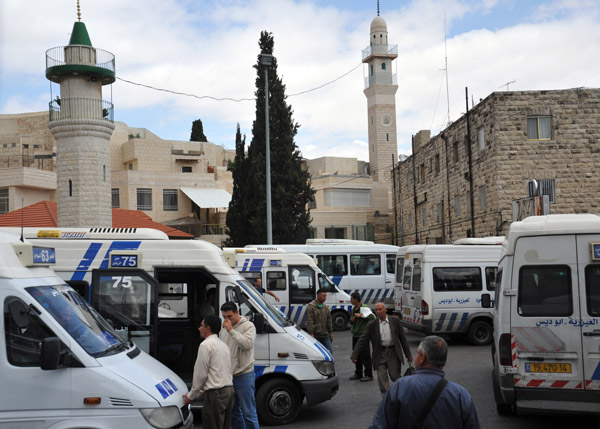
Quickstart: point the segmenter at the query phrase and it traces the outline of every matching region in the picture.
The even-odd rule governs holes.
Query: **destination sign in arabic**
[[[139,256],[141,255],[135,253],[131,254],[118,254],[110,253],[110,267],[117,268],[139,268]]]
[[[600,260],[600,243],[590,243],[591,253],[591,259],[594,260]]]
[[[33,246],[32,249],[33,264],[55,264],[55,248],[39,247]]]

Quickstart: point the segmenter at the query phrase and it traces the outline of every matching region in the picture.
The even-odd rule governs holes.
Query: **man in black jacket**
[[[381,394],[384,395],[390,386],[390,380],[394,381],[401,376],[401,366],[404,362],[403,353],[410,364],[412,361],[412,357],[404,331],[399,318],[394,316],[387,316],[384,303],[380,302],[375,305],[375,311],[377,319],[369,322],[364,333],[362,334],[353,350],[351,358],[355,364],[357,359],[364,348],[368,348],[370,342],[373,350],[372,355],[372,359],[373,369],[377,371],[378,382]]]

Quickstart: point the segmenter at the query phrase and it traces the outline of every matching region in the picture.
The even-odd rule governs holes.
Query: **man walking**
[[[224,329],[220,333],[221,338],[229,348],[231,355],[231,362],[235,395],[231,421],[233,429],[254,429],[259,427],[258,419],[256,411],[255,394],[254,351],[254,346],[256,331],[254,324],[245,317],[239,315],[238,308],[234,302],[228,301],[221,306],[221,311],[224,319],[223,324]]]
[[[381,401],[370,428],[377,429],[405,427],[441,428],[456,429],[479,429],[480,425],[474,404],[471,396],[465,388],[451,381],[442,385],[445,374],[443,370],[447,359],[448,346],[445,340],[437,336],[429,336],[424,338],[418,347],[415,362],[416,371],[414,375],[397,380]],[[425,407],[431,398],[435,399],[428,411]],[[440,391],[436,400],[433,396],[436,390]]]
[[[204,340],[199,346],[197,358],[194,367],[192,387],[189,393],[183,395],[186,406],[200,396],[204,397],[202,416],[203,427],[209,429],[229,429],[231,425],[231,416],[234,399],[234,393],[232,385],[232,374],[229,347],[219,339],[218,335],[221,325],[220,319],[215,315],[210,315],[203,320],[199,328],[200,333]]]
[[[371,343],[373,351],[372,358],[373,367],[377,372],[378,381],[381,394],[384,395],[389,388],[390,384],[388,376],[393,382],[401,376],[401,365],[404,363],[403,352],[410,364],[412,361],[412,357],[400,319],[395,316],[387,316],[384,303],[380,302],[375,305],[375,312],[377,319],[368,323],[364,333],[362,334],[353,350],[351,358],[354,363],[356,363],[360,354],[365,349],[369,347],[369,342]]]
[[[307,316],[306,323],[306,331],[321,343],[332,353],[333,329],[331,314],[329,307],[325,303],[327,296],[327,292],[322,288],[317,291],[316,299],[310,302],[307,306],[306,312]]]
[[[350,296],[350,300],[353,306],[350,323],[351,324],[352,344],[352,348],[354,348],[360,337],[364,332],[369,321],[374,320],[375,316],[366,305],[362,304],[359,292],[353,292]],[[359,380],[363,382],[372,381],[373,377],[371,357],[369,348],[368,346],[362,349],[355,364],[355,372],[350,378],[350,380]],[[364,368],[364,378],[363,375],[363,366]]]

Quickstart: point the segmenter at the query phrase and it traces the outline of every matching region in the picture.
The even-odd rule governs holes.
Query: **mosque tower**
[[[111,173],[109,147],[109,141],[114,130],[112,102],[102,100],[102,86],[115,82],[115,59],[113,54],[93,47],[85,25],[81,20],[78,0],[77,5],[77,20],[74,24],[68,46],[51,48],[46,53],[46,78],[60,85],[60,95],[50,102],[48,126],[56,141],[57,149],[57,222],[59,227],[112,227],[111,188]]]
[[[362,62],[367,65],[364,94],[367,98],[368,112],[369,167],[374,181],[388,183],[391,191],[392,180],[391,171],[398,156],[397,143],[395,94],[398,89],[396,75],[393,71],[392,63],[397,57],[397,45],[388,45],[388,39],[387,24],[383,18],[379,16],[379,1],[377,7],[377,15],[372,21],[370,27],[370,45],[362,51]]]

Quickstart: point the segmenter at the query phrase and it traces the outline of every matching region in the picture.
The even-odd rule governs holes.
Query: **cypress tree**
[[[226,218],[226,222],[228,229],[229,238],[226,242],[226,246],[233,247],[241,247],[248,243],[248,225],[246,201],[246,197],[248,193],[246,177],[248,168],[248,162],[245,152],[245,134],[242,138],[239,122],[237,125],[235,148],[236,152],[234,162],[229,168],[232,172],[233,180],[233,192]]]
[[[208,140],[203,131],[203,126],[202,121],[199,119],[194,121],[193,120],[190,141],[205,142],[209,141]]]

